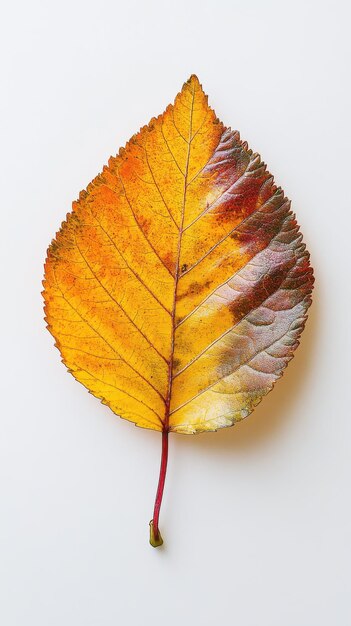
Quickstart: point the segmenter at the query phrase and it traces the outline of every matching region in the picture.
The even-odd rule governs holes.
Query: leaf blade
[[[281,375],[296,348],[305,322],[313,281],[309,259],[288,202],[257,154],[253,154],[239,136],[218,121],[196,77],[192,76],[166,111],[140,130],[80,196],[49,249],[45,275],[46,318],[64,362],[75,377],[116,413],[142,427],[184,433],[195,433],[231,425],[249,414]]]

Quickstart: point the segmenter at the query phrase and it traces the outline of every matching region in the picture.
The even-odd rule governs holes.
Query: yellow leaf
[[[117,414],[139,426],[164,432],[195,433],[229,426],[248,415],[273,385],[292,356],[305,322],[313,281],[309,258],[288,202],[257,154],[252,153],[236,132],[224,127],[210,107],[197,78],[192,75],[176,98],[163,114],[141,129],[80,195],[49,249],[45,269],[45,305],[48,328],[55,338],[64,362],[74,376]],[[158,524],[152,529],[158,542]]]

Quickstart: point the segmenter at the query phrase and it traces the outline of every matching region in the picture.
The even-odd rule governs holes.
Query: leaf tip
[[[200,84],[199,80],[196,74],[191,74],[187,82],[190,83],[195,83]]]
[[[186,85],[196,91],[199,90],[203,91],[203,89],[198,77],[197,76],[196,74],[191,74],[185,84]]]

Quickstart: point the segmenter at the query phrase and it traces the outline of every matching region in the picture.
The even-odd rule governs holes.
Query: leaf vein
[[[89,322],[65,296],[57,280],[55,270],[53,270],[57,287],[61,293],[62,297],[72,309],[76,314],[78,314],[82,321],[88,325],[94,333],[95,332],[123,362],[143,380],[151,387],[164,402],[165,399],[158,389],[146,378],[127,361],[126,361],[106,338]]]
[[[75,240],[77,249],[81,255],[92,274],[98,282],[101,287],[106,293],[109,297],[120,309],[124,314],[129,321],[155,351],[167,364],[168,362],[167,360],[152,343],[142,330],[138,327],[134,321],[118,301],[112,294],[105,286],[96,273],[81,250],[76,239]]]

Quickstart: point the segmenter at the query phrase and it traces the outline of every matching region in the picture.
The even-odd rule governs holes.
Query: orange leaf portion
[[[64,362],[75,377],[117,414],[145,428],[192,433],[229,426],[248,415],[281,375],[296,347],[305,322],[313,281],[309,258],[288,202],[257,154],[253,154],[239,136],[218,121],[196,77],[192,76],[165,113],[140,130],[80,196],[49,249],[45,270],[45,298],[48,327],[55,338]]]

